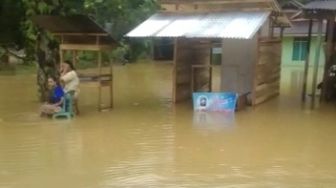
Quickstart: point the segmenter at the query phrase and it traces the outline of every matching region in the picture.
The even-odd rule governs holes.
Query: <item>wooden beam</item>
[[[166,4],[161,6],[162,10],[159,12],[173,12],[171,13],[177,12],[181,12],[204,13],[208,13],[226,11],[238,11],[236,10],[243,11],[272,11],[274,10],[270,7],[264,4],[260,3],[255,4],[251,4],[245,3],[247,4],[242,4],[238,6],[235,4],[222,4],[214,5],[216,4],[211,5],[201,4],[202,5],[197,5],[197,8],[195,8],[195,5],[191,4],[175,5]]]
[[[113,46],[109,45],[95,45],[79,44],[61,44],[60,47],[60,49],[65,50],[71,50],[88,51],[100,51],[109,50],[113,49]]]
[[[68,33],[64,32],[66,33],[52,33],[53,35],[64,36],[107,36],[110,34],[106,33]]]
[[[161,4],[232,4],[249,3],[275,3],[275,1],[273,0],[191,0],[161,0],[160,3]]]
[[[276,12],[281,12],[281,9],[279,5],[276,0],[188,0],[190,1],[182,0],[161,0],[160,3],[161,7],[171,11],[186,11],[180,7],[191,6],[187,9],[197,10],[201,10],[203,6],[204,7],[209,7],[206,9],[212,9],[211,6],[217,8],[223,5],[224,5],[221,9],[225,8],[226,10],[228,6],[233,6],[233,8],[242,10],[244,6],[245,6],[245,8],[257,8],[264,7],[263,11],[266,8],[271,11]],[[247,7],[245,5],[249,5]]]

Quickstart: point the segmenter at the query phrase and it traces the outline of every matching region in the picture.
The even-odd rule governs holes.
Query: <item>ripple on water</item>
[[[25,112],[23,113],[18,113],[7,115],[6,117],[2,118],[0,118],[0,122],[10,124],[11,126],[20,125],[30,125],[34,126],[39,125],[46,125],[63,124],[71,121],[69,120],[62,120],[54,121],[51,119],[45,118],[39,117],[41,116],[37,113]]]

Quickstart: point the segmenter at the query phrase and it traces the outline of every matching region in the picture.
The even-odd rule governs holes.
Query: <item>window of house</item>
[[[295,38],[293,43],[293,47],[292,60],[295,61],[304,61],[306,59],[307,51],[307,45],[308,43],[307,38]]]

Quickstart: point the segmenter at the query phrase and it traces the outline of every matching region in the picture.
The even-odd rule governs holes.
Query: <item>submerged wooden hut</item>
[[[103,65],[102,52],[110,50],[117,46],[117,42],[103,29],[94,21],[86,16],[81,15],[77,15],[65,17],[61,16],[53,16],[41,15],[33,17],[33,22],[40,27],[50,32],[59,39],[60,44],[59,49],[60,57],[60,61],[63,62],[65,52],[72,52],[72,60],[75,66],[78,62],[76,57],[78,52],[83,51],[89,51],[96,52],[97,64],[97,70],[95,74],[80,74],[81,82],[93,82],[97,83],[98,91],[98,109],[101,110],[113,108],[113,78],[112,63],[110,60],[110,68],[108,73],[103,73]],[[107,104],[103,104],[102,98],[103,94],[103,88],[108,87],[109,101]]]
[[[211,69],[211,50],[214,43],[222,45],[221,91],[231,91],[239,93],[239,95],[244,96],[251,94],[251,101],[253,105],[261,103],[279,94],[281,53],[281,36],[274,36],[274,29],[278,27],[282,29],[290,25],[289,21],[283,14],[276,0],[164,0],[160,0],[161,10],[149,18],[127,34],[128,37],[145,37],[174,38],[174,46],[173,91],[173,102],[178,102],[187,100],[192,97],[192,92],[199,91],[211,91],[211,82],[212,78]]]

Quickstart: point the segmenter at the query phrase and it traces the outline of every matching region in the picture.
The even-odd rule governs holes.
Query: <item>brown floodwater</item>
[[[115,87],[115,107],[112,111],[97,113],[96,108],[98,91],[95,85],[81,85],[80,105],[81,115],[69,121],[42,119],[38,116],[38,106],[34,75],[0,76],[0,188],[63,188],[152,187],[181,187],[186,188],[193,187],[248,188],[289,187],[296,188],[300,187],[309,188],[336,187],[336,104],[323,104],[313,111],[300,104],[300,92],[302,76],[302,68],[282,68],[281,96],[254,108],[248,108],[235,114],[201,113],[193,113],[191,103],[172,105],[171,93],[172,65],[168,63],[137,63],[124,66],[116,65],[114,69]],[[218,90],[218,77],[215,77],[214,88]],[[215,76],[220,72],[217,67]]]

